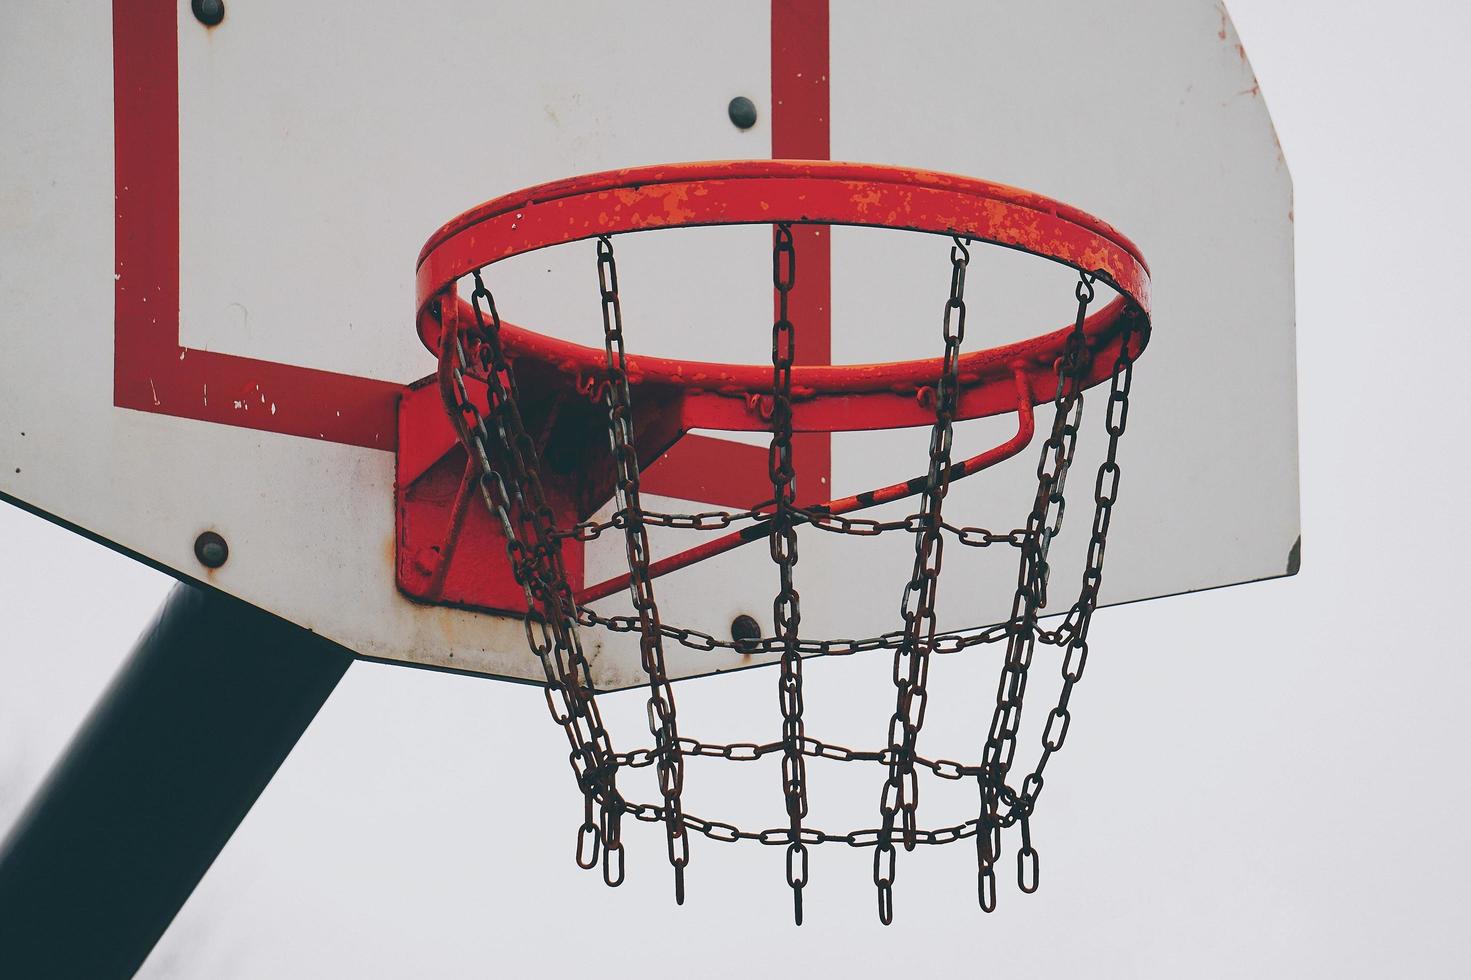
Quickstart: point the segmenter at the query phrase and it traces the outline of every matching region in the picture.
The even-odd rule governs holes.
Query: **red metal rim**
[[[1137,247],[1105,222],[1063,203],[1021,189],[968,177],[905,168],[823,161],[760,160],[672,164],[583,175],[511,193],[467,211],[438,230],[421,250],[417,273],[417,319],[421,340],[437,353],[440,327],[435,301],[451,295],[459,279],[494,262],[537,249],[631,231],[727,224],[799,223],[866,226],[958,236],[1027,252],[1095,276],[1119,292],[1120,297],[1089,318],[1086,330],[1095,349],[1104,348],[1126,318],[1136,325],[1136,354],[1148,337],[1149,271]],[[891,364],[796,367],[792,382],[812,397],[926,382],[935,376],[935,358]],[[708,390],[760,392],[770,383],[770,366],[701,364],[641,356],[639,370],[649,380]],[[1050,368],[1068,334],[1063,328],[1002,348],[968,354],[962,358],[963,385],[1010,384],[1009,364],[1020,359]],[[569,374],[587,377],[603,370],[604,352],[506,324],[503,335],[508,351],[541,360]]]

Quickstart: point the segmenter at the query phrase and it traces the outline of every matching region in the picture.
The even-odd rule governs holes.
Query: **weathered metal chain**
[[[1037,639],[1036,619],[1047,602],[1048,558],[1052,541],[1060,531],[1065,510],[1065,480],[1074,457],[1083,407],[1083,378],[1087,372],[1089,355],[1085,333],[1086,312],[1095,295],[1093,276],[1083,272],[1075,290],[1077,309],[1075,324],[1059,361],[1053,427],[1043,446],[1037,470],[1038,487],[1027,525],[1028,537],[1022,551],[1010,620],[1012,630],[997,692],[996,705],[983,754],[984,776],[978,779],[981,801],[981,821],[985,832],[977,837],[978,901],[987,912],[995,909],[996,890],[994,866],[999,857],[1000,828],[1019,821],[1022,843],[1017,856],[1017,880],[1022,892],[1036,891],[1038,874],[1037,852],[1031,844],[1030,817],[1041,773],[1029,774],[1019,792],[1010,787],[1006,778],[1013,763],[1026,686]],[[1071,642],[1078,640],[1078,629],[1087,627],[1081,620],[1072,620]],[[1127,337],[1121,348],[1127,353]]]
[[[790,845],[797,842],[809,847],[827,843],[838,843],[857,848],[877,846],[880,830],[876,828],[837,833],[804,826],[796,836],[787,826],[758,830],[743,830],[733,824],[705,819],[686,813],[683,822],[689,830],[719,842],[751,841],[770,846]],[[980,822],[974,818],[963,823],[930,829],[916,829],[913,834],[916,845],[942,845],[977,836]],[[655,823],[665,820],[661,807],[650,804],[629,803],[627,813],[639,821]]]
[[[548,706],[570,741],[570,759],[585,801],[577,855],[581,867],[601,865],[609,885],[623,880],[622,817],[664,825],[680,901],[692,832],[721,843],[742,840],[786,847],[786,874],[799,924],[811,846],[827,842],[873,848],[881,921],[891,921],[896,837],[908,848],[976,838],[979,904],[994,910],[1002,829],[1018,826],[1017,881],[1024,893],[1036,890],[1038,867],[1030,824],[1048,761],[1064,744],[1071,718],[1070,700],[1088,657],[1088,630],[1098,602],[1105,546],[1120,477],[1116,451],[1126,426],[1136,328],[1127,320],[1114,359],[1106,423],[1109,444],[1094,485],[1094,516],[1079,596],[1054,630],[1038,625],[1047,604],[1050,547],[1063,526],[1066,481],[1077,447],[1090,354],[1084,325],[1095,279],[1085,272],[1076,287],[1077,317],[1056,368],[1055,416],[1037,467],[1037,491],[1026,527],[1003,533],[947,522],[940,516],[949,481],[951,439],[959,392],[958,357],[964,334],[967,249],[957,240],[951,254],[951,289],[944,316],[945,356],[935,394],[927,476],[917,512],[892,521],[855,518],[797,505],[792,445],[792,375],[796,340],[788,306],[795,279],[795,253],[790,227],[777,225],[773,245],[773,278],[778,302],[773,327],[772,438],[767,460],[774,498],[745,510],[673,514],[643,511],[612,240],[599,238],[597,251],[607,376],[600,389],[607,408],[617,503],[610,519],[557,528],[541,484],[539,454],[521,419],[516,378],[500,344],[500,320],[480,272],[474,272],[473,323],[445,335],[452,346],[445,399],[477,470],[480,493],[506,539],[507,556],[532,614],[526,620],[527,641],[543,666]],[[729,640],[661,622],[651,583],[648,526],[712,532],[746,522],[765,534],[780,575],[771,637]],[[915,564],[901,604],[904,628],[864,639],[801,640],[799,598],[794,582],[799,526],[863,537],[898,531],[915,535]],[[706,743],[680,736],[664,656],[666,638],[694,650],[780,655],[781,739],[763,743]],[[864,752],[811,739],[804,731],[801,657],[840,656],[881,649],[894,651],[895,708],[885,748]],[[927,759],[916,750],[924,715],[929,657],[996,642],[1007,644],[995,710],[979,764]],[[751,761],[780,755],[786,826],[751,831],[686,813],[680,797],[687,758]],[[1017,586],[1007,623],[939,632],[934,608],[945,535],[968,547],[1004,546],[1019,549]],[[649,688],[648,719],[654,747],[615,753],[597,710],[591,671],[579,641],[579,625],[638,635]],[[806,759],[877,764],[886,768],[878,828],[835,834],[807,826]],[[563,540],[593,541],[612,528],[623,532],[634,616],[604,616],[575,603],[561,554]],[[1062,689],[1044,727],[1040,758],[1018,787],[1009,782],[1028,674],[1037,643],[1062,649]],[[917,826],[919,770],[947,780],[976,779],[982,801],[975,819],[929,830]],[[615,788],[618,769],[651,767],[659,774],[660,804],[627,801]],[[489,412],[483,413],[465,385],[468,374],[484,379]]]
[[[935,418],[929,446],[929,468],[922,496],[919,527],[915,534],[915,558],[911,578],[905,589],[900,611],[905,623],[903,641],[894,653],[893,678],[896,690],[896,708],[890,720],[888,775],[880,799],[881,829],[873,867],[880,921],[886,925],[892,922],[896,853],[892,838],[896,820],[901,820],[904,849],[913,850],[917,816],[918,788],[914,760],[918,735],[925,717],[929,658],[937,628],[935,604],[943,557],[942,506],[949,487],[954,417],[957,405],[960,349],[965,337],[965,281],[970,255],[966,244],[957,238],[952,246],[950,292],[944,307],[943,322],[944,356],[935,394]]]
[[[766,637],[750,640],[721,640],[704,631],[661,624],[663,635],[692,650],[710,652],[719,649],[750,655],[777,653],[784,649],[784,641],[779,637]],[[904,630],[898,630],[863,639],[799,640],[798,649],[803,656],[846,656],[866,652],[897,649],[903,642]],[[1009,624],[998,624],[937,633],[931,648],[936,655],[953,654],[974,646],[1006,640],[1010,634]],[[583,626],[603,628],[614,633],[632,633],[640,629],[637,618],[629,616],[603,616],[585,606],[578,610],[579,621]],[[1067,633],[1038,629],[1038,641],[1052,645],[1064,645]]]
[[[918,533],[924,520],[921,514],[912,514],[900,519],[885,521],[822,512],[816,509],[793,506],[792,511],[797,520],[829,533],[867,537],[895,531]],[[728,529],[738,523],[770,519],[773,504],[767,501],[742,511],[715,510],[686,514],[642,511],[643,525],[674,529],[704,531]],[[956,537],[959,543],[968,547],[983,548],[998,544],[1021,548],[1026,536],[1026,529],[1017,529],[1004,533],[997,533],[983,527],[959,526],[942,521],[940,528]],[[624,529],[626,522],[621,509],[604,521],[591,520],[553,531],[554,537],[588,542],[599,539],[607,530]]]
[[[768,470],[773,489],[774,510],[769,541],[771,557],[779,569],[780,588],[772,606],[775,631],[782,643],[779,684],[783,742],[782,772],[783,788],[791,835],[786,857],[786,879],[793,892],[795,922],[800,925],[803,918],[802,892],[808,880],[809,856],[806,844],[801,840],[802,822],[807,814],[805,761],[800,749],[804,733],[801,653],[799,649],[800,599],[794,584],[794,568],[798,560],[795,506],[796,497],[792,422],[791,385],[796,343],[795,329],[790,317],[790,293],[795,284],[796,258],[791,226],[780,223],[775,229],[773,249],[773,281],[777,298],[777,313],[772,329],[772,357],[773,369],[771,422],[772,438],[768,455]]]
[[[650,546],[640,499],[639,464],[635,449],[630,387],[628,380],[616,262],[611,238],[601,236],[596,246],[604,331],[605,359],[609,382],[605,387],[608,412],[610,446],[616,470],[615,498],[623,523],[627,563],[630,574],[629,589],[639,624],[641,663],[650,684],[647,711],[649,728],[656,742],[658,782],[663,797],[669,860],[674,870],[676,904],[684,904],[684,870],[689,860],[688,836],[682,822],[681,797],[683,778],[674,696],[667,675],[660,618],[650,573]]]
[[[739,522],[760,519],[768,515],[770,503],[763,503],[743,511],[708,511],[689,514],[674,514],[642,510],[642,523],[646,526],[657,526],[675,529],[706,531],[726,529]],[[619,509],[607,521],[585,521],[566,529],[558,529],[554,534],[560,538],[588,542],[600,538],[603,533],[611,529],[625,529],[626,521],[623,511]]]
[[[515,377],[508,364],[500,340],[501,322],[493,299],[477,269],[472,300],[475,326],[445,338],[454,345],[449,407],[476,466],[481,496],[500,524],[506,543],[507,557],[531,612],[524,622],[528,644],[541,663],[546,681],[546,701],[554,719],[562,726],[572,749],[569,758],[584,796],[584,822],[578,833],[578,864],[587,869],[598,865],[600,853],[604,879],[610,886],[622,883],[624,871],[620,824],[626,805],[615,789],[616,759],[594,698],[592,676],[577,633],[576,610],[562,558],[560,542],[553,536],[552,513],[541,484],[539,454],[521,419]],[[488,404],[497,435],[493,440],[477,405],[467,392],[465,377],[471,370],[470,356],[486,384]]]
[[[678,743],[683,756],[718,758],[730,761],[753,761],[784,750],[786,744],[781,740],[764,743],[705,743],[691,738],[681,738]],[[895,756],[893,748],[875,751],[862,751],[824,742],[805,736],[800,743],[800,750],[805,756],[839,762],[875,762],[888,765]],[[957,780],[981,775],[983,771],[980,765],[971,766],[948,760],[930,760],[915,754],[912,761],[916,766],[930,770],[942,779]],[[658,760],[658,750],[640,749],[625,753],[614,753],[620,768],[645,768]]]
[[[1023,891],[1035,891],[1038,880],[1038,855],[1031,843],[1028,819],[1044,786],[1043,773],[1052,755],[1062,749],[1071,719],[1069,707],[1073,689],[1082,676],[1088,653],[1088,632],[1102,582],[1105,544],[1122,472],[1117,461],[1118,445],[1126,426],[1133,365],[1131,349],[1132,330],[1124,330],[1112,372],[1106,423],[1108,442],[1104,461],[1098,469],[1094,490],[1095,509],[1079,596],[1068,616],[1071,623],[1061,668],[1063,682],[1056,704],[1050,712],[1042,734],[1042,750],[1034,769],[1024,778],[1011,806],[1021,825],[1022,847],[1018,854],[1018,882]]]

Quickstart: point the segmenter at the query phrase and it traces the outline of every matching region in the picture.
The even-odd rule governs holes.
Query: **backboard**
[[[438,226],[479,202],[531,185],[597,171],[681,161],[812,158],[919,167],[1022,186],[1097,214],[1135,241],[1152,268],[1154,333],[1139,367],[1103,602],[1120,603],[1294,574],[1299,552],[1291,182],[1263,99],[1224,7],[1213,0],[1143,0],[1113,9],[1075,0],[1026,5],[952,0],[907,7],[766,0],[700,6],[663,2],[531,4],[442,1],[376,7],[368,17],[278,0],[226,1],[223,21],[208,27],[180,0],[9,7],[5,12],[0,153],[0,495],[179,576],[209,584],[373,658],[529,681],[542,676],[515,615],[423,601],[405,587],[395,508],[400,403],[436,366],[415,330],[415,256]],[[628,348],[641,354],[770,365],[771,226],[741,225],[620,236],[619,255]],[[811,225],[802,231],[801,356],[807,364],[879,362],[938,355],[950,240],[942,236]],[[808,635],[855,638],[895,629],[913,546],[904,540],[849,541],[807,530],[797,574]],[[494,266],[497,303],[507,319],[555,338],[601,345],[594,244],[584,241],[524,254]],[[645,500],[672,512],[748,506],[771,492],[760,433],[688,432],[644,473]],[[1074,273],[1024,254],[979,246],[971,272],[971,348],[993,347],[1069,321]],[[723,555],[657,581],[664,620],[726,636],[742,615],[769,631],[775,572],[760,546]],[[831,498],[922,473],[927,431],[922,427],[799,436],[798,483]],[[955,554],[940,614],[953,627],[1004,620],[1013,565]],[[1027,452],[952,491],[956,507],[1003,533],[1024,517],[1036,462]],[[602,634],[587,639],[595,676],[605,690],[642,683],[635,638]],[[670,647],[670,675],[685,677],[749,667],[773,657]],[[579,551],[580,574],[590,583],[618,574],[624,546],[611,535]],[[956,433],[958,452],[1005,440],[1012,419],[967,421]],[[1058,573],[1076,575],[1087,536],[1059,542]],[[1094,466],[1103,448],[1094,432],[1078,448]],[[595,604],[607,616],[628,611],[615,594]],[[677,546],[656,532],[656,555]]]

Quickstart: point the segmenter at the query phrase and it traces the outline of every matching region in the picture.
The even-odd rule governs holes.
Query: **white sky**
[[[1236,0],[1229,5],[1270,105],[1296,185],[1304,563],[1299,578],[1104,611],[1066,752],[1054,763],[1036,829],[1044,883],[1030,898],[1004,883],[996,915],[975,910],[969,849],[902,860],[897,924],[875,926],[867,852],[818,851],[806,927],[792,929],[779,849],[697,846],[687,906],[674,908],[657,830],[633,831],[628,884],[610,892],[571,863],[577,805],[561,742],[535,690],[399,668],[356,663],[144,967],[144,977],[599,975],[791,976],[802,970],[849,976],[938,976],[994,970],[1040,977],[1461,976],[1471,974],[1465,878],[1470,870],[1463,707],[1471,678],[1467,639],[1453,628],[1470,540],[1462,488],[1470,411],[1462,390],[1471,360],[1465,112],[1471,9],[1455,3]],[[10,508],[0,511],[0,827],[10,824],[169,587],[170,580]],[[681,712],[718,714],[723,703],[769,693],[769,673],[681,684]],[[814,688],[865,669],[842,661],[810,665]]]

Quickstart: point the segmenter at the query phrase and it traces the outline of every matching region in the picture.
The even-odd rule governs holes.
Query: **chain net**
[[[880,921],[891,922],[897,850],[974,840],[979,906],[995,910],[1003,831],[1016,829],[1015,876],[1021,892],[1035,892],[1040,867],[1030,825],[1050,758],[1062,748],[1069,729],[1071,697],[1087,662],[1089,626],[1098,601],[1107,535],[1119,485],[1118,447],[1126,425],[1133,366],[1132,320],[1126,322],[1106,391],[1106,453],[1092,486],[1093,517],[1080,589],[1057,627],[1045,630],[1038,622],[1049,601],[1049,551],[1064,522],[1067,481],[1077,446],[1090,356],[1083,325],[1095,294],[1095,276],[1082,272],[1075,288],[1076,318],[1056,367],[1053,419],[1037,463],[1035,495],[1025,527],[1002,532],[952,523],[943,510],[955,467],[950,454],[958,402],[960,349],[965,338],[968,242],[955,238],[950,251],[950,286],[942,321],[943,360],[936,384],[927,473],[915,513],[889,522],[848,517],[797,504],[792,443],[792,376],[799,331],[788,314],[798,258],[789,224],[777,224],[773,241],[773,279],[777,300],[772,333],[770,500],[746,510],[671,515],[642,508],[614,243],[608,236],[595,243],[607,382],[600,386],[615,477],[615,509],[610,519],[558,527],[542,484],[537,447],[522,418],[514,370],[501,344],[501,320],[481,269],[471,274],[473,319],[447,335],[445,401],[479,476],[478,492],[504,534],[507,560],[531,613],[524,622],[528,645],[543,668],[547,706],[569,742],[569,758],[585,805],[576,848],[577,862],[616,887],[625,877],[621,824],[626,817],[663,826],[677,901],[682,904],[691,833],[719,842],[752,841],[786,848],[786,878],[800,925],[812,846],[830,843],[874,849],[873,872]],[[649,527],[710,531],[741,525],[760,527],[776,568],[772,636],[731,640],[662,622],[650,572]],[[909,534],[915,554],[898,629],[874,637],[817,640],[801,637],[797,529],[802,526],[844,535]],[[780,740],[764,743],[708,744],[681,736],[663,649],[669,641],[695,650],[779,654]],[[881,650],[892,652],[894,706],[884,747],[863,752],[811,738],[804,727],[802,658],[816,655],[839,656]],[[931,658],[991,643],[1004,649],[1004,660],[979,762],[965,763],[919,755]],[[691,814],[682,805],[684,762],[691,756],[742,762],[779,757],[786,819],[782,826],[752,830]],[[966,547],[1014,549],[1019,567],[1009,618],[998,625],[943,631],[937,625],[936,598],[946,541]],[[584,628],[636,634],[647,687],[648,748],[615,752],[602,720],[579,632]],[[806,765],[808,759],[875,763],[884,770],[876,827],[838,832],[809,825]],[[562,555],[563,541],[593,541],[608,532],[622,533],[634,614],[606,617],[576,603]],[[1038,644],[1060,649],[1062,684],[1045,720],[1037,761],[1017,778],[1017,740],[1029,675]],[[924,828],[918,822],[919,774],[975,784],[975,817],[951,826]],[[660,799],[642,803],[624,798],[617,786],[618,772],[648,767],[656,773]],[[468,392],[467,376],[485,382],[485,411]]]

